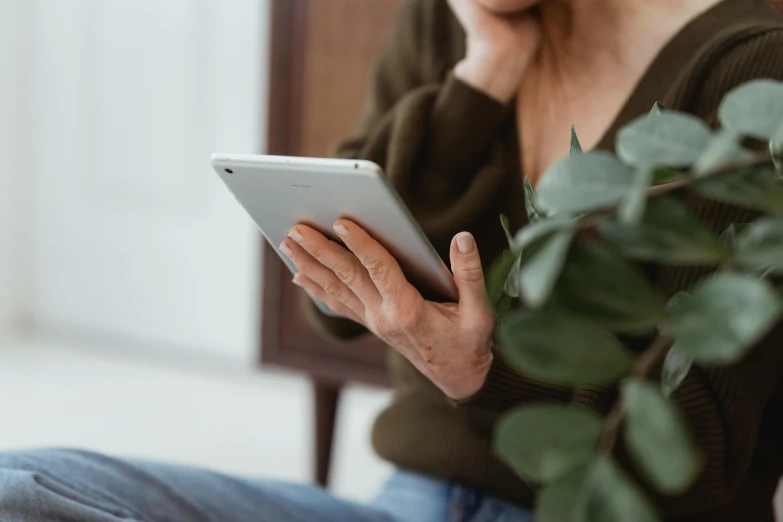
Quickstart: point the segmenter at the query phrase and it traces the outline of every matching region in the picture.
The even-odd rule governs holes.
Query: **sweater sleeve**
[[[780,321],[743,361],[728,367],[694,367],[686,379],[673,395],[689,425],[705,460],[703,471],[694,486],[684,494],[675,498],[658,498],[665,517],[675,517],[719,508],[732,500],[744,482],[753,457],[765,408],[783,375],[783,321]],[[687,109],[709,122],[715,123],[718,105],[727,92],[739,85],[756,78],[768,78],[783,80],[783,30],[768,31],[738,44],[718,59],[703,79],[694,99],[694,106]],[[551,392],[549,387],[531,385],[529,380],[504,364],[498,364],[492,369],[483,389],[463,405],[484,410],[503,409],[525,401],[548,399]],[[692,211],[719,233],[732,222],[748,222],[756,216],[747,210],[697,198],[688,198]],[[656,281],[667,295],[690,287],[707,274],[704,270],[679,267],[661,267]],[[617,399],[617,388],[585,387],[573,391],[570,402],[607,414]],[[629,469],[635,468],[620,443],[615,457]]]
[[[510,108],[448,73],[443,78],[431,62],[460,57],[442,57],[442,41],[463,36],[451,34],[457,29],[446,19],[451,13],[435,9],[441,3],[424,0],[408,0],[401,8],[393,30],[377,62],[359,132],[356,136],[338,145],[336,155],[340,157],[366,159],[380,165],[439,253],[446,256],[452,235],[472,223],[496,194],[507,173],[507,165],[501,165],[502,154],[495,153],[500,127],[510,112]]]
[[[444,78],[434,78],[429,63],[434,57],[431,40],[448,38],[452,35],[440,34],[446,26],[441,13],[431,12],[435,3],[427,0],[407,0],[400,8],[394,26],[377,62],[357,135],[337,145],[335,155],[344,158],[370,160],[380,165],[438,252],[447,257],[451,239],[456,233],[469,227],[497,193],[507,172],[507,166],[502,164],[503,156],[495,143],[501,124],[509,113],[510,108],[449,74]],[[307,299],[307,313],[323,331],[341,338],[355,337],[361,330],[345,319],[328,317],[318,311]]]

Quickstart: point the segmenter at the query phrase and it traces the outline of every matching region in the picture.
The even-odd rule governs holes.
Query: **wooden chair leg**
[[[315,412],[315,477],[316,483],[324,487],[328,486],[329,475],[335,426],[340,393],[342,388],[341,384],[313,380]]]

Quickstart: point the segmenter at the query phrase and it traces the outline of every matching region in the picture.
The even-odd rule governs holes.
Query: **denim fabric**
[[[534,522],[529,511],[462,487],[448,484],[433,478],[404,471],[395,472],[373,503],[361,504],[340,499],[315,486],[282,483],[259,479],[236,477],[201,469],[138,460],[120,459],[84,451],[56,449],[0,453],[0,522],[98,522],[131,521],[158,522],[458,522]]]

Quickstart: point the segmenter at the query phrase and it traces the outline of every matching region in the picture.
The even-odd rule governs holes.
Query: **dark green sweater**
[[[513,111],[456,79],[449,72],[464,55],[464,34],[444,0],[410,0],[402,7],[392,35],[378,63],[365,116],[358,136],[338,147],[339,156],[369,159],[381,165],[444,259],[448,259],[449,242],[454,234],[467,229],[475,235],[486,267],[507,243],[497,217],[506,213],[515,229],[526,224],[519,143]],[[783,447],[783,434],[774,429],[783,422],[783,404],[777,400],[783,365],[783,327],[776,328],[745,360],[731,368],[694,368],[675,396],[690,423],[707,463],[698,483],[682,497],[658,500],[668,520],[709,521],[772,521],[771,499],[780,469],[775,441]],[[529,507],[535,500],[535,492],[492,455],[492,428],[499,414],[516,405],[541,400],[572,402],[606,413],[615,399],[615,390],[602,388],[564,389],[536,383],[508,366],[498,353],[484,388],[468,403],[454,406],[401,356],[390,349],[389,363],[398,388],[392,403],[377,419],[373,432],[374,447],[382,457],[400,466],[459,483]],[[718,103],[730,89],[751,79],[767,77],[783,80],[783,19],[762,0],[725,0],[690,23],[665,46],[645,74],[598,147],[612,150],[616,131],[634,118],[647,113],[657,100],[669,108],[690,112],[715,123]],[[693,211],[716,232],[752,217],[745,210],[687,197]],[[651,276],[667,296],[692,285],[704,271],[659,266]],[[362,332],[355,324],[319,316],[318,322],[333,334],[348,338]]]

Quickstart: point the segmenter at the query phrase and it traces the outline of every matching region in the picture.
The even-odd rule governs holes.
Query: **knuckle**
[[[472,330],[481,336],[487,332],[491,332],[496,326],[494,317],[491,312],[487,312],[482,314],[475,322],[472,326]]]
[[[406,308],[395,306],[389,313],[388,321],[398,329],[405,330],[409,330],[415,327],[418,322],[418,315],[410,308]]]
[[[482,280],[484,276],[482,267],[479,265],[475,266],[471,266],[463,267],[460,272],[460,277],[464,280],[470,282],[478,282]]]
[[[375,333],[381,337],[388,337],[392,333],[390,325],[381,314],[373,314],[368,317],[368,323],[372,328]]]
[[[352,266],[346,266],[344,265],[335,267],[334,272],[339,279],[344,283],[349,286],[354,283],[357,279],[358,275],[357,270]]]
[[[343,295],[343,287],[341,283],[337,281],[332,280],[327,282],[323,285],[323,289],[325,293],[332,297],[336,299],[340,299]]]
[[[364,261],[364,265],[369,275],[375,279],[383,279],[386,277],[387,271],[386,265],[382,261],[374,259]]]
[[[483,334],[488,334],[492,335],[492,333],[495,329],[495,322],[493,318],[488,318],[479,323],[479,331]]]

